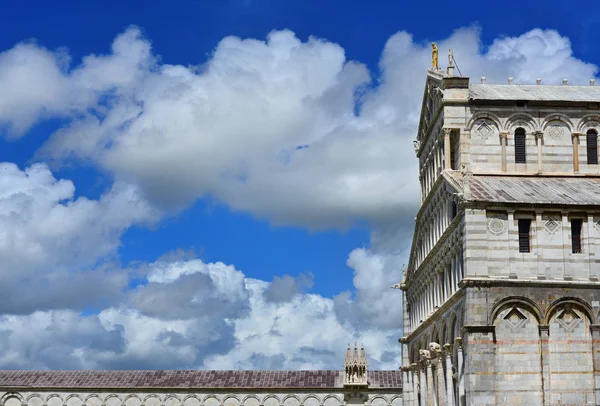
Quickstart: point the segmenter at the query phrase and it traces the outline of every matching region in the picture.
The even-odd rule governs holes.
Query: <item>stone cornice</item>
[[[459,288],[467,288],[472,287],[483,288],[503,286],[520,287],[538,287],[542,286],[562,288],[596,288],[600,287],[600,282],[592,280],[560,280],[538,279],[513,279],[481,278],[467,277],[458,283]]]

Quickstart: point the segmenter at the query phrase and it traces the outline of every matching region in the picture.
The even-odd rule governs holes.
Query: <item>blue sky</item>
[[[418,199],[416,160],[411,152],[431,41],[437,41],[443,54],[450,46],[463,73],[474,79],[485,74],[490,82],[503,83],[510,75],[523,84],[542,76],[545,83],[558,83],[564,77],[582,85],[597,74],[600,57],[593,46],[600,38],[592,1],[570,8],[551,2],[503,3],[492,7],[479,2],[406,4],[389,1],[342,1],[209,0],[173,2],[53,2],[25,1],[6,3],[0,22],[0,162],[5,162],[0,181],[0,222],[6,231],[0,240],[0,270],[10,286],[31,286],[28,295],[7,294],[0,304],[0,341],[14,356],[0,356],[2,368],[338,368],[346,340],[365,340],[374,367],[395,368],[399,363],[400,293],[387,288],[399,280],[401,265],[406,262]],[[24,327],[36,322],[43,333],[34,334]]]

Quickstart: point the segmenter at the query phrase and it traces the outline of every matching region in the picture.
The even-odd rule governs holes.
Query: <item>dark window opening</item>
[[[458,134],[453,135],[455,136],[451,136],[451,143],[450,160],[451,158],[450,166],[452,170],[458,170],[459,168],[460,143],[460,135]]]
[[[517,101],[517,107],[524,107],[525,105],[525,101]]]
[[[587,163],[589,164],[598,165],[598,133],[594,130],[588,130],[586,139],[587,151]]]
[[[519,252],[524,253],[530,253],[530,235],[531,219],[518,219],[519,245]]]
[[[526,136],[524,128],[518,128],[515,132],[515,163],[526,163]]]
[[[571,229],[572,249],[572,253],[582,253],[581,235],[582,227],[582,219],[573,219],[571,222]]]
[[[456,202],[452,202],[451,205],[451,210],[450,217],[451,221],[457,216],[458,212],[458,208]]]

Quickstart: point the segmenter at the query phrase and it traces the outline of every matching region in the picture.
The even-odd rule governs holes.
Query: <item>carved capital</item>
[[[450,357],[452,353],[452,345],[449,343],[445,343],[443,347],[444,347],[444,354],[446,358]]]
[[[543,137],[543,132],[541,131],[536,131],[533,133],[536,140],[538,139],[542,139]]]
[[[575,132],[571,134],[572,138],[572,139],[576,139],[579,140],[579,137],[581,134],[577,132]]]
[[[443,130],[444,136],[450,136],[452,129],[447,127],[444,127]]]
[[[460,337],[458,337],[454,339],[455,345],[456,345],[458,350],[462,350],[462,338]]]
[[[538,326],[540,337],[544,338],[548,338],[549,336],[549,326],[547,325],[540,325]]]
[[[500,137],[505,140],[508,138],[508,134],[510,133],[507,132],[500,132]]]

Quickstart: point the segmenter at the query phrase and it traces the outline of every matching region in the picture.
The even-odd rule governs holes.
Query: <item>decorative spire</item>
[[[368,386],[367,373],[367,360],[364,345],[361,344],[360,353],[356,341],[355,343],[353,352],[349,344],[346,350],[344,362],[344,387],[363,387]]]
[[[344,367],[345,367],[351,363],[351,352],[350,343],[348,343],[348,346],[346,351],[344,363]]]
[[[358,365],[359,361],[359,358],[357,344],[355,341],[354,350],[353,359],[352,361],[354,365]]]
[[[365,344],[361,344],[360,355],[360,357],[359,362],[361,366],[363,366],[367,367],[367,362],[365,350],[364,345]]]

